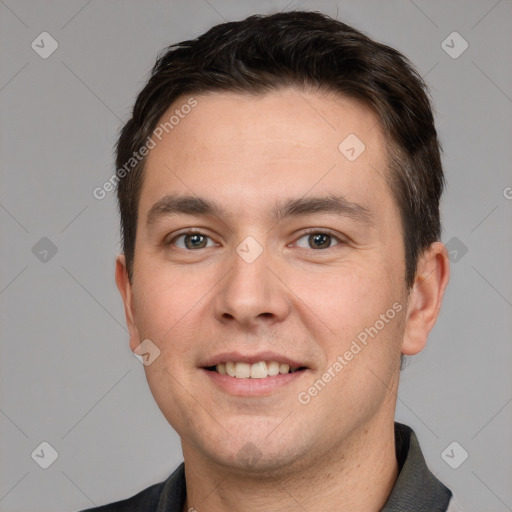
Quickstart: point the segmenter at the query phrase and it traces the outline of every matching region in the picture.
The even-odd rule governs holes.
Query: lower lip
[[[218,388],[232,395],[239,396],[267,396],[271,394],[276,390],[281,388],[301,378],[307,370],[300,370],[292,373],[275,375],[260,379],[252,378],[238,378],[220,374],[218,372],[204,369],[202,369]]]

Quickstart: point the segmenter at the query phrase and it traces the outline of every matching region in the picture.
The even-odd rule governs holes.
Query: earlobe
[[[126,320],[130,338],[130,347],[133,352],[140,343],[140,337],[138,329],[135,322],[133,303],[132,284],[129,278],[124,254],[119,254],[116,259],[115,278],[117,286],[123,300]]]
[[[425,348],[428,336],[438,317],[443,297],[449,278],[449,264],[448,253],[444,245],[439,242],[434,242],[423,252],[418,261],[414,285],[410,292],[402,348],[402,354],[407,355],[415,355]]]

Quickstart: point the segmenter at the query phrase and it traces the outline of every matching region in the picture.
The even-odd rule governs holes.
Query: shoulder
[[[184,476],[184,465],[182,464],[164,481],[153,485],[147,488],[130,498],[101,506],[81,511],[83,512],[171,512],[175,510],[182,510],[186,494],[186,488]]]
[[[138,511],[142,512],[155,510],[164,484],[162,481],[161,483],[151,486],[135,495],[130,498],[124,500],[94,508],[88,509],[82,512],[133,512]]]

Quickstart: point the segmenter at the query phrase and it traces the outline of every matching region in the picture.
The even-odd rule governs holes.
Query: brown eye
[[[318,250],[327,249],[344,244],[343,240],[331,233],[323,231],[311,231],[305,234],[296,240],[293,245],[300,247],[304,249],[313,249]]]
[[[192,234],[190,235],[186,235],[184,239],[185,245],[188,249],[194,249],[201,248],[205,247],[207,243],[207,239],[205,236],[197,234]]]
[[[208,247],[215,245],[211,239],[207,236],[200,233],[186,233],[176,237],[172,242],[172,244],[179,248],[189,250],[193,250],[200,249]]]
[[[308,236],[308,243],[311,248],[316,249],[323,249],[327,248],[331,246],[332,239],[331,235],[324,233],[313,233]]]

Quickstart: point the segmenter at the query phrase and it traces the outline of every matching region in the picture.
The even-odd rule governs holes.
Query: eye
[[[318,249],[326,249],[338,244],[342,242],[338,238],[328,233],[324,232],[311,232],[301,237],[296,241],[295,245],[305,248]]]
[[[192,232],[190,233],[186,233],[179,235],[170,241],[170,244],[174,245],[180,249],[189,250],[202,249],[207,247],[211,247],[217,245],[209,237],[201,233],[197,232]]]

